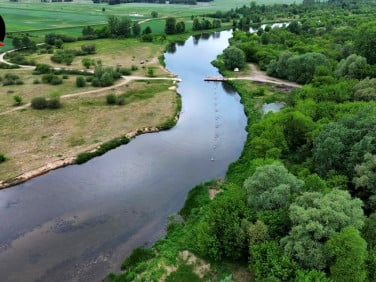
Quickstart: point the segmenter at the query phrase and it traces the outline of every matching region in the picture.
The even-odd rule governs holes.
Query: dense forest
[[[167,236],[150,249],[137,248],[123,263],[124,272],[118,275],[110,274],[107,279],[111,281],[157,281],[162,278],[171,281],[376,281],[376,45],[376,1],[306,1],[301,5],[258,6],[254,3],[228,12],[219,12],[217,16],[236,15],[233,21],[234,33],[230,43],[232,50],[237,49],[244,58],[244,69],[250,63],[255,63],[270,75],[304,84],[286,95],[266,86],[256,87],[245,81],[230,81],[240,94],[248,117],[248,136],[241,158],[230,166],[225,180],[217,180],[200,185],[192,190],[181,213],[170,220]],[[280,112],[263,115],[256,106],[266,101],[283,101],[286,105]],[[280,28],[259,28],[261,23],[279,18],[290,18],[289,23]],[[225,52],[215,63],[225,75],[230,75],[231,64],[226,63]],[[241,267],[250,275],[239,278],[235,272]],[[213,200],[209,199],[208,190],[220,191]],[[197,272],[196,265],[210,265],[202,273]],[[187,252],[196,258],[194,264],[183,255]],[[250,27],[257,29],[255,33],[248,32]]]

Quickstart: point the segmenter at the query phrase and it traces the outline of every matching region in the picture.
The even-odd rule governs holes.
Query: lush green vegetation
[[[126,144],[130,141],[129,140],[128,138],[124,136],[125,137],[118,138],[102,144],[96,150],[92,152],[87,152],[79,154],[76,159],[76,163],[78,164],[82,164],[95,157],[102,155],[108,151],[113,149],[121,145]]]
[[[254,35],[240,29],[248,20],[243,21],[231,40],[232,46],[244,52],[246,61],[256,63],[272,75],[297,81],[306,85],[285,96],[265,85],[260,92],[250,81],[231,81],[241,95],[249,121],[247,128],[248,136],[241,158],[230,166],[225,181],[215,181],[198,186],[191,191],[180,215],[171,220],[166,238],[160,239],[152,249],[152,255],[118,276],[112,274],[107,278],[111,281],[156,281],[163,278],[167,281],[182,281],[183,277],[190,277],[191,281],[236,281],[237,268],[245,265],[257,281],[374,281],[376,265],[376,193],[376,139],[375,64],[372,51],[375,47],[374,36],[364,37],[373,33],[375,24],[372,20],[376,7],[371,1],[332,1],[321,5],[306,0],[303,5],[280,6],[266,9],[263,14],[261,7],[243,8],[237,12],[250,19],[254,10],[262,17],[284,12],[293,14],[297,20],[286,27],[261,29]],[[262,115],[256,106],[265,101],[282,101],[287,104],[281,112]],[[226,73],[235,66],[231,64],[231,56],[224,54],[216,63]],[[211,201],[208,196],[213,190],[222,192]],[[188,253],[195,257],[195,263],[184,254]],[[203,260],[211,266],[202,268]]]

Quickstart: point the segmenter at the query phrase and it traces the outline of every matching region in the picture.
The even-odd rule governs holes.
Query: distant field
[[[108,15],[124,15],[129,16],[135,20],[149,18],[152,11],[157,11],[160,17],[171,16],[186,16],[197,15],[219,10],[225,11],[234,8],[249,4],[250,0],[236,0],[232,1],[226,0],[217,0],[207,3],[200,3],[197,5],[177,5],[155,4],[134,3],[110,6],[106,4],[94,4],[90,1],[82,1],[70,3],[42,3],[38,1],[19,2],[15,3],[7,0],[0,0],[1,9],[0,12],[6,22],[8,32],[32,31],[50,29],[63,29],[69,27],[75,27],[88,25],[101,24],[105,23]],[[299,3],[302,1],[286,0],[261,0],[256,2],[260,4],[287,3]],[[102,8],[105,8],[105,12],[102,12]]]

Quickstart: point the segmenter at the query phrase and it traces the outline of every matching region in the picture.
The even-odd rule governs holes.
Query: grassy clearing
[[[130,67],[134,64],[139,69],[132,74],[137,75],[147,75],[147,67],[155,67],[155,76],[168,75],[165,71],[161,69],[157,57],[162,54],[164,46],[160,43],[141,43],[138,39],[132,38],[130,39],[101,39],[89,41],[81,41],[70,43],[65,43],[63,46],[64,49],[75,49],[80,50],[81,45],[90,43],[91,44],[95,44],[96,48],[96,54],[84,56],[76,56],[69,68],[83,69],[81,61],[84,58],[89,58],[96,61],[101,60],[103,65],[117,67],[115,66]],[[28,59],[32,59],[40,63],[48,64],[57,67],[67,67],[66,65],[53,63],[51,60],[51,54],[39,54],[35,53],[26,57]],[[141,62],[145,62],[142,65]]]
[[[5,111],[10,110],[14,107],[14,101],[13,96],[17,95],[21,96],[24,104],[30,102],[33,97],[38,96],[42,96],[49,97],[51,94],[56,93],[62,95],[81,92],[89,90],[96,89],[94,87],[88,86],[81,88],[76,88],[76,75],[68,75],[68,79],[63,79],[63,83],[59,85],[51,85],[43,83],[36,84],[34,83],[37,79],[40,83],[43,77],[40,75],[33,75],[31,70],[23,69],[17,69],[13,70],[0,70],[0,76],[3,77],[7,74],[13,74],[18,76],[25,83],[21,85],[17,85],[1,86],[2,91],[0,95],[0,113]],[[58,76],[61,78],[64,76],[60,75]]]
[[[103,91],[94,95],[73,97],[62,101],[63,107],[58,110],[33,110],[29,108],[19,111],[15,111],[5,115],[0,115],[0,140],[2,152],[7,156],[8,160],[0,165],[0,179],[4,180],[13,178],[20,174],[40,167],[48,161],[52,161],[68,157],[74,157],[80,152],[92,149],[100,144],[141,128],[148,127],[155,127],[165,123],[175,114],[177,106],[177,99],[175,91],[167,90],[173,83],[169,81],[151,81],[147,82],[135,82],[116,89]],[[104,96],[110,93],[126,96],[128,91],[132,92],[142,89],[146,92],[154,93],[147,98],[141,97],[133,98],[131,102],[122,106],[107,106]],[[102,130],[94,130],[99,128]]]

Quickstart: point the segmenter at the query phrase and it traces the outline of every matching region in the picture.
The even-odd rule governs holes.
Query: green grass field
[[[212,2],[202,3],[195,5],[177,5],[157,4],[133,3],[118,5],[94,4],[90,1],[84,1],[68,3],[42,3],[35,0],[27,2],[10,2],[7,0],[0,0],[1,9],[0,12],[6,23],[8,32],[16,32],[35,31],[71,28],[105,23],[108,15],[119,15],[129,16],[134,20],[141,20],[150,17],[151,11],[157,11],[160,17],[172,16],[177,17],[187,17],[193,15],[199,15],[220,10],[225,11],[245,5],[249,5],[250,0],[237,0],[233,1],[223,0],[216,0]],[[292,0],[258,0],[257,4],[289,3],[300,2]],[[101,10],[105,7],[105,13]]]

